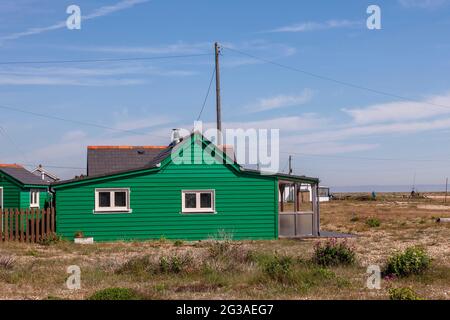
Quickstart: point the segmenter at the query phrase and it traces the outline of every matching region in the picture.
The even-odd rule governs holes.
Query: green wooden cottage
[[[16,209],[43,208],[50,203],[51,196],[49,193],[49,184],[47,181],[43,181],[40,177],[32,173],[21,166],[16,164],[0,164],[0,209]]]
[[[301,176],[273,175],[263,175],[258,171],[245,169],[200,134],[195,133],[178,143],[165,147],[93,146],[88,148],[88,177],[52,183],[56,198],[56,232],[66,238],[73,239],[76,234],[81,232],[86,237],[93,237],[95,241],[154,239],[160,238],[194,240],[207,239],[224,233],[236,239],[275,239],[281,236],[299,236],[302,229],[306,235],[314,236],[319,234],[319,219],[318,202],[314,204],[311,212],[300,213],[293,210],[281,218],[279,193],[287,184],[298,185],[308,183],[318,187],[318,179]],[[301,219],[296,216],[303,214],[304,227],[300,228]]]

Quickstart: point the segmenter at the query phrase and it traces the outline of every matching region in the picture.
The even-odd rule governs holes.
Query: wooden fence
[[[8,209],[0,210],[0,243],[8,241],[12,241],[32,243],[38,243],[55,234],[55,211],[53,207],[48,209]]]

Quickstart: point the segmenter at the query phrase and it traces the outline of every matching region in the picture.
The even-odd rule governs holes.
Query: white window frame
[[[215,208],[215,190],[213,189],[207,189],[205,190],[182,190],[182,213],[216,213]],[[200,197],[201,193],[211,193],[211,205],[213,205],[209,208],[201,208],[200,205]],[[196,208],[186,208],[185,205],[185,194],[188,193],[195,193],[196,195]]]
[[[0,209],[2,210],[4,209],[3,205],[4,197],[4,188],[2,187],[0,187],[0,191],[1,195],[0,200]]]
[[[30,208],[39,208],[40,206],[40,192],[35,190],[30,190]]]
[[[95,191],[95,206],[94,213],[104,214],[105,213],[131,213],[132,211],[130,208],[130,189],[128,188],[96,188]],[[122,207],[115,207],[114,204],[115,199],[114,198],[114,193],[116,192],[125,192],[126,194],[126,206]],[[110,198],[112,206],[108,207],[100,207],[99,204],[99,196],[100,192],[110,192]]]

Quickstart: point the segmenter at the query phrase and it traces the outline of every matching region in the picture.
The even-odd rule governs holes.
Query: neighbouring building
[[[55,182],[60,180],[58,176],[52,173],[47,170],[41,165],[40,165],[37,167],[32,171],[31,172],[35,175],[40,177],[42,181],[44,181],[50,183]]]
[[[308,184],[301,185],[299,191],[300,195],[300,201],[307,202],[312,202],[313,198],[312,185]],[[332,196],[330,192],[330,188],[326,186],[319,186],[318,192],[319,202],[327,202],[331,200]],[[291,186],[286,186],[284,193],[284,200],[287,202],[293,202],[295,195],[294,188]]]
[[[51,199],[51,195],[49,192],[49,183],[43,180],[20,165],[14,164],[0,164],[0,209],[17,209],[40,208],[44,208],[50,205]]]

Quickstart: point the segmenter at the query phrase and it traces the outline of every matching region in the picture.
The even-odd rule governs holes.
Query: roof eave
[[[80,179],[74,179],[50,183],[50,186],[55,189],[57,189],[65,187],[98,181],[102,181],[103,180],[119,178],[142,173],[155,171],[160,170],[161,166],[159,163],[159,165],[148,167],[140,168],[133,170],[129,170],[106,174],[95,176],[87,177]]]

